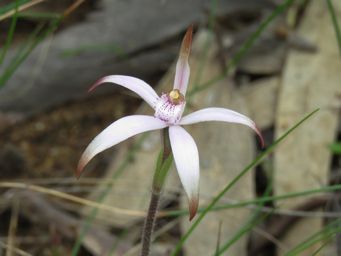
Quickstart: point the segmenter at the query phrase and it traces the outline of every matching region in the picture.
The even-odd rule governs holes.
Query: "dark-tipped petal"
[[[225,122],[242,124],[247,126],[253,129],[257,134],[259,136],[262,147],[264,147],[264,141],[261,133],[254,122],[250,118],[235,111],[229,109],[223,108],[217,108],[214,107],[210,108],[206,108],[196,111],[185,116],[180,120],[179,125],[187,125],[201,122],[212,121],[220,121]]]
[[[187,30],[182,42],[180,51],[180,55],[179,57],[187,58],[187,60],[189,56],[191,51],[192,39],[193,29],[193,25],[191,25]]]
[[[259,128],[255,125],[255,129],[254,129],[256,133],[258,136],[261,146],[262,149],[263,147],[264,149],[265,145],[264,139],[261,132]]]
[[[189,202],[190,220],[195,216],[198,206],[199,184],[200,173],[199,170],[199,156],[196,144],[190,134],[183,128],[179,126],[169,126],[169,133],[170,141],[175,163],[180,179],[185,191]]]
[[[187,90],[190,74],[190,69],[188,61],[191,50],[193,28],[193,27],[194,26],[190,26],[187,30],[187,31],[182,42],[179,57],[176,66],[176,70],[174,84],[173,88],[178,90],[184,95],[185,95]]]
[[[91,159],[87,159],[89,158],[86,156],[82,156],[78,164],[77,168],[75,172],[75,177],[76,175],[77,179],[79,179],[86,165]]]
[[[189,220],[191,221],[196,215],[198,208],[199,201],[199,197],[196,195],[197,196],[192,196],[189,200]]]

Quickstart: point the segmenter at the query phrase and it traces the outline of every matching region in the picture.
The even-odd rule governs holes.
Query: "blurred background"
[[[104,85],[93,93],[87,93],[88,88],[98,79],[106,75],[117,74],[135,76],[149,83],[159,94],[170,91],[173,85],[174,68],[182,38],[189,25],[194,25],[193,47],[190,59],[191,73],[186,112],[191,112],[206,107],[225,107],[241,112],[254,120],[265,138],[266,148],[261,148],[256,136],[247,128],[232,124],[206,123],[186,127],[198,144],[201,170],[200,193],[200,207],[204,208],[259,155],[263,154],[262,159],[249,168],[216,204],[181,247],[180,253],[174,250],[193,223],[188,221],[186,199],[175,169],[171,170],[164,190],[152,248],[152,255],[266,255],[341,255],[340,217],[341,131],[340,119],[341,93],[341,2],[337,0],[144,0],[0,0],[0,251],[0,255],[139,255],[141,228],[150,193],[150,186],[160,146],[160,133],[154,132],[132,138],[97,156],[87,168],[81,179],[77,180],[74,174],[80,155],[92,139],[109,124],[123,116],[138,113],[154,114],[135,94],[111,84]],[[315,114],[273,148],[273,143],[307,115],[318,108]]]

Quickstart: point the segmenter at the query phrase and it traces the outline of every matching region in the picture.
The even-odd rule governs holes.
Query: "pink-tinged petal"
[[[211,121],[219,121],[242,124],[248,126],[254,130],[260,138],[261,146],[264,147],[264,141],[262,135],[260,131],[252,120],[245,116],[235,111],[223,108],[205,108],[194,112],[182,118],[179,123],[181,125],[187,125],[196,123],[200,122]]]
[[[199,194],[199,156],[197,147],[195,142],[191,136],[186,130],[179,126],[169,126],[169,134],[171,146],[177,170],[181,181],[186,193],[188,197],[189,204],[190,220],[192,220],[196,214],[198,208]]]
[[[89,90],[89,92],[90,92],[97,88],[100,85],[104,83],[114,83],[124,87],[132,91],[133,91],[146,101],[152,108],[154,108],[156,103],[159,98],[158,96],[152,87],[144,81],[134,77],[129,76],[117,75],[111,75],[102,78],[97,81],[94,85],[93,84]]]
[[[111,124],[98,135],[93,139],[84,152],[80,159],[76,173],[76,176],[79,177],[87,163],[95,156],[99,153],[135,135],[143,132],[165,128],[167,125],[162,121],[152,116],[140,115],[133,115],[131,116],[127,116],[120,119]]]
[[[174,89],[178,89],[184,96],[186,94],[190,73],[190,68],[188,62],[189,54],[190,56],[191,46],[192,40],[193,26],[190,26],[187,31],[182,42],[182,43],[178,60],[176,66],[176,70],[174,84]]]

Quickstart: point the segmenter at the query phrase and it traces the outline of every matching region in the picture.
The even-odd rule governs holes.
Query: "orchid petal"
[[[187,31],[182,42],[182,43],[178,60],[176,66],[176,70],[174,84],[174,89],[178,89],[184,96],[186,94],[190,73],[190,68],[188,62],[189,55],[190,53],[192,40],[193,26],[190,26]]]
[[[152,116],[140,115],[134,115],[130,116],[127,116],[120,119],[111,124],[98,135],[93,139],[84,152],[79,162],[76,175],[79,177],[84,168],[89,161],[95,156],[99,153],[125,140],[130,137],[143,132],[165,128],[167,125],[162,121]]]
[[[186,130],[179,126],[171,126],[169,129],[169,134],[171,146],[176,166],[180,179],[188,197],[189,203],[190,220],[194,217],[197,211],[199,198],[199,156],[197,147],[195,142],[191,136]]]
[[[94,90],[95,89],[100,85],[107,82],[117,84],[135,92],[137,94],[143,99],[153,108],[155,107],[156,103],[159,98],[157,94],[151,86],[142,80],[139,79],[134,77],[129,76],[117,75],[111,75],[102,78],[97,81],[89,90],[89,92]]]
[[[179,125],[186,125],[200,122],[211,121],[219,121],[242,124],[248,126],[254,130],[257,134],[259,136],[262,147],[264,147],[264,141],[262,136],[261,133],[252,120],[245,116],[235,111],[223,108],[206,108],[195,112],[183,117],[180,121]]]

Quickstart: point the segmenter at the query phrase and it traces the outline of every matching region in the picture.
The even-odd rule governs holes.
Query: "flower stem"
[[[157,193],[152,192],[151,198],[146,219],[145,220],[142,236],[142,245],[141,256],[148,256],[150,252],[151,238],[151,236],[153,232],[155,221],[155,219],[160,197],[160,193],[161,192]]]
[[[163,136],[163,149],[159,156],[157,165],[153,179],[151,197],[149,206],[143,229],[142,236],[142,245],[141,256],[148,256],[150,253],[151,238],[153,231],[154,227],[161,193],[164,182],[167,174],[172,162],[171,148],[169,138],[168,129],[164,129],[162,134]]]

